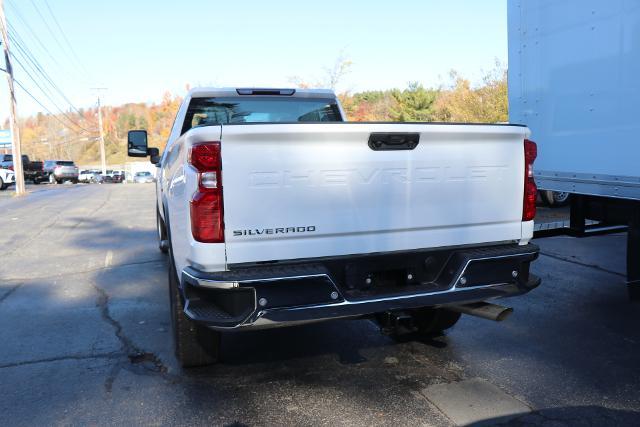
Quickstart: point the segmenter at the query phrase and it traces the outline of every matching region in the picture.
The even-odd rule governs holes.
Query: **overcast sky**
[[[19,48],[27,49],[66,97],[49,88],[50,96],[61,109],[87,107],[96,103],[91,87],[107,87],[104,97],[107,104],[158,101],[166,90],[183,95],[186,86],[291,86],[290,78],[297,75],[308,81],[322,80],[323,69],[332,65],[342,52],[353,64],[340,89],[358,90],[403,87],[410,81],[418,81],[429,87],[447,81],[449,70],[454,69],[473,79],[492,67],[496,59],[507,65],[506,0],[439,0],[351,1],[321,0],[313,2],[265,0],[225,1],[114,0],[106,1],[64,0],[4,0],[9,30],[18,41],[12,46],[19,61],[26,63]],[[16,78],[52,112],[57,109],[18,64],[14,64]],[[23,116],[44,110],[19,89],[19,114]],[[0,119],[4,120],[9,112],[6,82],[0,82]],[[40,85],[47,89],[42,76],[27,68]]]

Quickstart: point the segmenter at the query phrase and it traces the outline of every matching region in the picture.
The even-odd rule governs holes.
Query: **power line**
[[[19,52],[26,61],[30,62],[29,68],[43,77],[48,85],[52,87],[69,105],[74,110],[82,117],[82,114],[47,73],[33,54],[28,48],[19,34],[11,24],[8,25],[12,32],[11,39],[16,45]],[[11,53],[11,55],[22,68],[23,70],[40,90],[43,94],[55,107],[71,124],[66,126],[75,127],[74,132],[80,132],[79,130],[86,132],[92,132],[84,127],[63,111],[57,103],[52,99],[53,95],[50,90],[44,88],[39,84],[37,79],[28,71],[25,65],[15,54]],[[16,8],[16,12],[27,28],[33,33],[32,29]],[[36,40],[42,45],[40,39],[34,34]],[[42,106],[42,102],[37,103]],[[50,110],[46,109],[52,114]]]
[[[41,51],[45,53],[48,58],[56,65],[59,70],[66,74],[69,74],[52,53],[50,47],[47,47],[38,36],[38,33],[33,28],[12,0],[7,0],[8,3],[17,17],[22,23],[31,37],[38,45]],[[82,73],[77,67],[71,67],[71,69],[77,77],[79,77],[86,81],[88,80],[87,76]],[[10,28],[11,24],[9,24]]]
[[[56,43],[60,48],[69,58],[69,59],[73,60],[69,55],[69,54],[57,37],[42,13],[41,13],[40,9],[34,0],[30,0],[30,2],[45,25],[47,29]]]
[[[7,0],[9,5],[10,5],[16,15],[19,19],[24,25],[31,34],[34,40],[39,44],[42,49],[51,59],[56,65],[61,68],[60,64],[55,57],[51,54],[49,50],[40,39],[37,34],[32,28],[12,0]]]
[[[69,127],[67,123],[63,122],[58,116],[53,113],[43,104],[30,92],[26,88],[19,80],[15,79],[14,78],[14,82],[30,97],[42,108],[55,120],[57,121],[66,128]],[[80,134],[79,132],[75,131],[75,133]]]
[[[16,84],[57,122],[77,135],[87,135],[94,139],[95,131],[89,130],[84,127],[60,107],[54,99],[54,94],[47,86],[51,87],[69,106],[79,114],[78,119],[85,119],[80,112],[45,70],[36,57],[13,26],[9,24],[12,32],[11,39],[16,46],[18,52],[23,60],[21,61],[12,51],[11,55],[21,67],[24,72],[47,100],[60,112],[60,116],[53,113],[42,101],[26,88],[22,82],[16,80]],[[54,40],[67,57],[83,68],[86,76],[86,69],[79,59],[63,29],[53,12],[48,2],[44,0],[46,6],[68,48],[64,47],[34,0],[29,0]],[[7,0],[18,18],[44,53],[57,65],[60,70],[65,71],[60,63],[43,42],[38,35],[12,0]],[[79,75],[83,75],[78,68],[70,63],[66,63]],[[75,58],[71,58],[70,51]]]
[[[31,80],[40,90],[43,94],[64,117],[66,117],[69,122],[70,123],[77,128],[87,132],[92,132],[87,129],[83,127],[79,124],[63,110],[60,107],[52,98],[52,93],[48,90],[44,89],[33,76],[26,68],[24,64],[12,53],[10,54],[22,68],[23,70]]]
[[[49,4],[48,0],[43,0],[49,12],[61,34],[63,38],[73,55],[79,65],[83,68],[84,72],[88,74],[86,67],[84,65],[80,59],[65,33],[63,29],[52,10]]]
[[[17,47],[21,55],[33,65],[31,69],[43,76],[48,83],[66,102],[74,110],[80,115],[83,115],[80,111],[69,99],[44,69],[44,68],[29,50],[13,27],[9,23],[9,27],[15,35],[10,35],[9,37]]]

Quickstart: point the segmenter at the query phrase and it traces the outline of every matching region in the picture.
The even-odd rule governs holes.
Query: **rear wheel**
[[[1,176],[0,178],[0,190],[4,190],[8,187],[7,186],[4,182]]]
[[[221,337],[220,332],[214,331],[203,326],[195,323],[188,318],[184,312],[184,307],[178,286],[178,279],[173,257],[170,255],[169,270],[169,286],[171,310],[171,317],[174,340],[175,353],[180,365],[184,368],[203,366],[212,364],[217,362],[219,353]]]
[[[414,323],[417,328],[419,333],[425,335],[432,335],[440,333],[454,326],[461,317],[461,313],[441,308],[433,308],[427,307],[415,310],[411,313]]]
[[[166,231],[166,227],[160,215],[158,209],[156,213],[157,221],[157,229],[158,245],[161,252],[166,254],[168,251],[168,239]]]
[[[40,180],[38,178],[34,178],[33,180],[33,184],[36,185],[40,184]]]

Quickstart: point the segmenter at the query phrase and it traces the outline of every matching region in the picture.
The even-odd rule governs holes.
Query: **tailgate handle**
[[[420,133],[371,133],[369,137],[368,144],[371,149],[375,151],[402,150],[413,150],[419,143]]]

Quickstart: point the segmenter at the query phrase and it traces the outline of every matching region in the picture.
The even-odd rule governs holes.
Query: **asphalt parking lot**
[[[0,195],[0,425],[136,424],[223,425],[463,425],[475,423],[521,425],[640,425],[640,312],[638,303],[629,303],[624,285],[625,235],[610,235],[578,240],[562,237],[541,240],[542,254],[532,269],[544,279],[541,286],[526,296],[502,301],[516,309],[513,315],[502,324],[465,316],[448,334],[425,342],[397,341],[382,335],[370,321],[340,321],[281,329],[225,335],[222,364],[185,372],[179,369],[172,354],[165,257],[156,248],[153,184],[38,186],[28,197],[16,198],[4,191]]]

